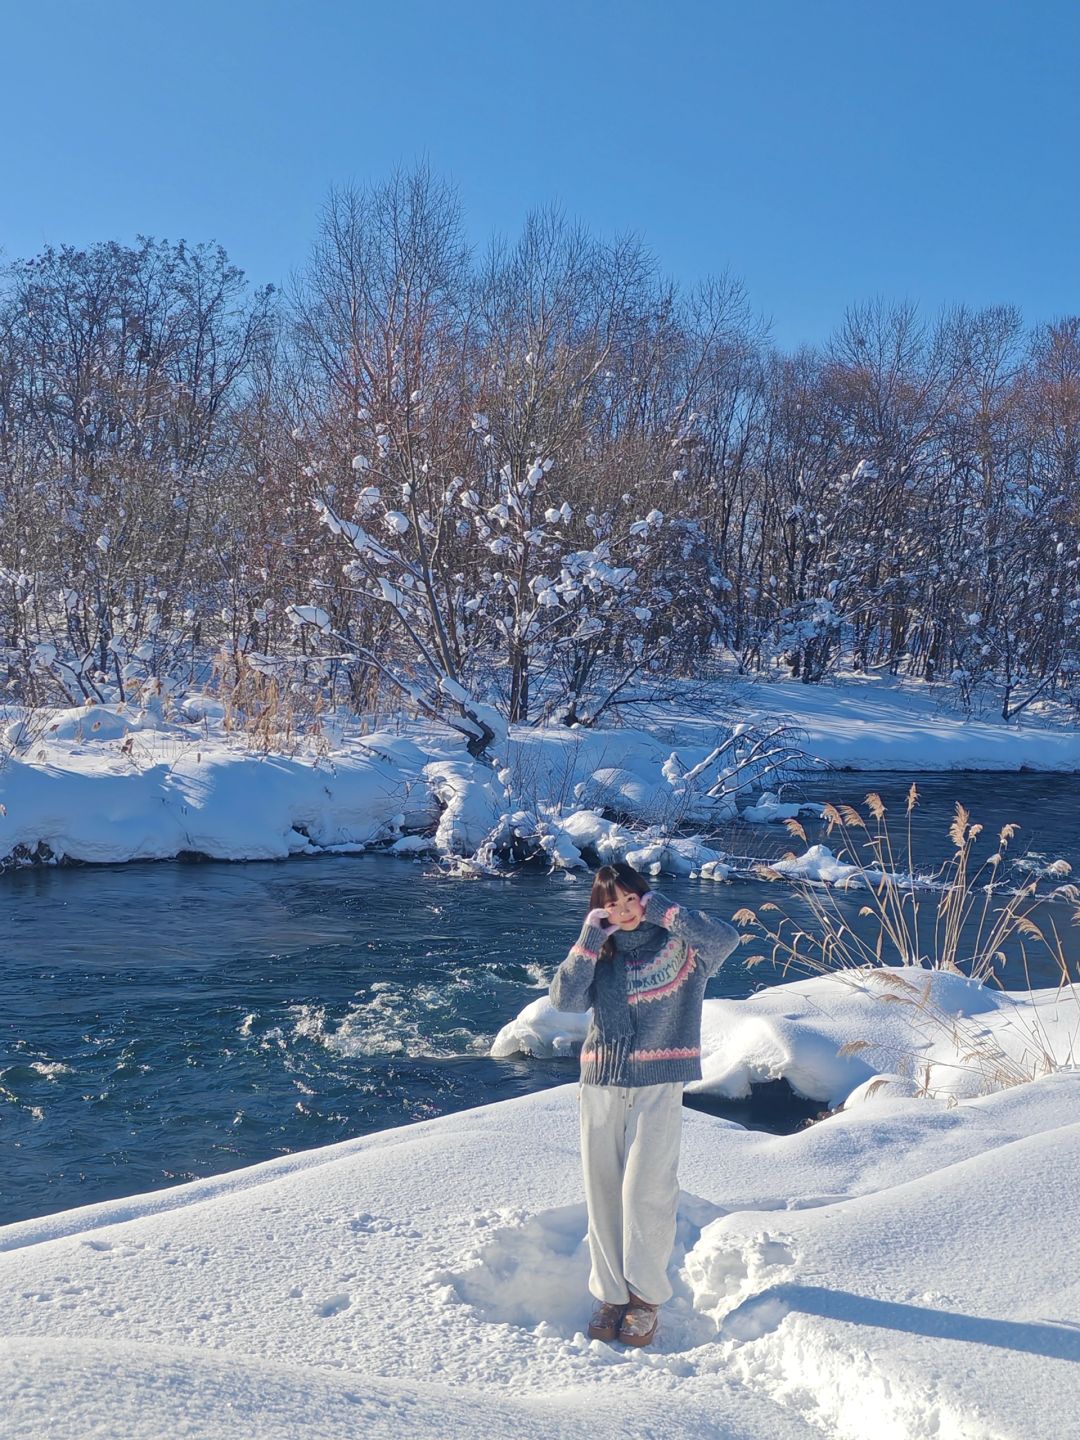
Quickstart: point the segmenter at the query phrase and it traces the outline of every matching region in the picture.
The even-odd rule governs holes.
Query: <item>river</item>
[[[173,862],[30,868],[0,876],[0,911],[5,939],[0,975],[0,1112],[5,1158],[0,1184],[0,1224],[159,1187],[574,1080],[575,1060],[490,1059],[486,1052],[498,1028],[541,993],[575,936],[588,904],[588,878],[520,871],[507,879],[451,880],[429,863],[370,854],[253,863]],[[986,857],[1003,822],[1022,826],[1007,854],[1039,863],[1059,858],[1080,866],[1080,776],[964,772],[945,775],[839,774],[802,786],[800,797],[860,805],[870,789],[882,795],[900,849],[905,843],[904,794],[913,779],[921,792],[913,826],[915,857],[927,869],[950,853],[947,831],[958,799],[986,826],[975,856]],[[767,898],[785,903],[785,889],[749,878],[723,883],[662,878],[658,889],[722,917]],[[789,1129],[818,1107],[791,1104],[695,1104],[768,1128]],[[791,845],[782,826],[742,826],[726,837],[732,853],[775,858]],[[709,995],[743,996],[780,978],[765,965],[747,971],[734,957],[710,983]],[[1070,906],[1055,906],[1070,958],[1080,963],[1080,928],[1070,924]],[[808,840],[840,848],[817,821],[804,816]],[[866,895],[853,890],[838,900],[853,920]],[[1056,984],[1056,969],[1036,964],[1034,983]],[[1023,976],[1010,968],[1004,983],[1022,987]]]

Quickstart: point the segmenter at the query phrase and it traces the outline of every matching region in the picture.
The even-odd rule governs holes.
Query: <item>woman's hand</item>
[[[606,910],[598,907],[590,910],[586,918],[586,924],[606,932],[615,928],[612,924]]]

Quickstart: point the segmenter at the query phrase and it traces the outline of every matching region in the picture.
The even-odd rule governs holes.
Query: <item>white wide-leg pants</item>
[[[650,1304],[662,1304],[674,1294],[666,1272],[674,1243],[679,1186],[677,1173],[682,1129],[682,1080],[635,1087],[579,1083],[579,1109],[582,1159],[589,1221],[588,1239],[591,1261],[589,1290],[596,1299],[618,1304],[628,1302],[628,1289]]]

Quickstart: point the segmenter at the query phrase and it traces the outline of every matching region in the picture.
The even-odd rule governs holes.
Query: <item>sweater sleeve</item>
[[[580,1013],[589,1009],[593,1002],[593,978],[599,953],[606,937],[602,930],[586,921],[577,939],[555,973],[549,988],[550,999],[557,1010]]]
[[[700,954],[706,975],[710,976],[717,971],[740,942],[739,931],[727,921],[711,918],[703,912],[684,908],[656,891],[652,892],[646,904],[644,919],[681,937]]]

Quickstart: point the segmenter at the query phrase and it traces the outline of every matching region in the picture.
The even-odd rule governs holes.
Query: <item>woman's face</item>
[[[619,928],[631,930],[637,927],[644,915],[644,907],[639,897],[633,892],[624,890],[616,885],[616,895],[614,900],[605,907],[610,921]]]

